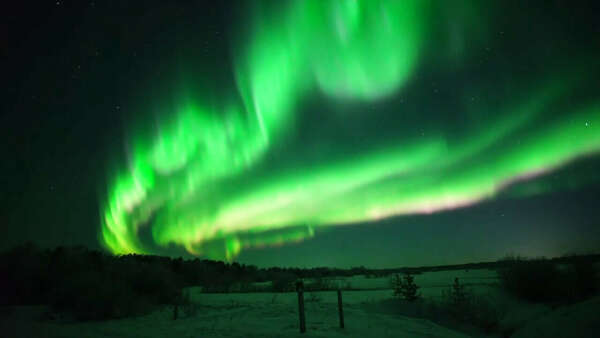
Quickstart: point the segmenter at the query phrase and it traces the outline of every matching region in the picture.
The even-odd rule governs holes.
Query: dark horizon
[[[370,269],[385,269],[427,267],[495,262],[509,256],[514,256],[532,259],[537,258],[557,258],[572,255],[595,255],[600,254],[594,242],[595,236],[589,235],[587,246],[579,244],[575,247],[567,248],[560,248],[554,253],[539,252],[514,249],[505,252],[499,251],[497,256],[483,257],[479,259],[459,258],[452,260],[442,260],[440,256],[434,257],[425,264],[412,263],[398,264],[405,258],[400,254],[395,254],[388,249],[378,255],[387,259],[388,264],[382,265],[376,265],[368,255],[362,259],[352,256],[349,263],[341,265],[321,265],[314,259],[312,264],[307,264],[306,253],[315,250],[324,244],[334,240],[328,237],[340,235],[344,238],[352,238],[368,236],[375,241],[384,238],[376,232],[365,231],[364,225],[353,225],[336,232],[320,234],[308,242],[295,243],[284,247],[273,247],[249,250],[233,260],[225,263],[235,263],[250,265],[255,265],[261,268],[277,267],[286,268],[313,268],[322,267],[346,269],[363,266]],[[75,243],[43,244],[29,239],[22,242],[1,247],[3,252],[18,246],[31,243],[43,249],[52,250],[59,246],[73,247],[80,246],[110,254],[111,253],[98,244],[94,246],[87,243]],[[591,210],[594,202],[593,196],[597,194],[597,190],[588,190],[588,199],[572,199],[576,196],[582,196],[572,193],[555,203],[559,205],[569,201],[578,204],[579,210]],[[155,255],[173,258],[181,258],[189,260],[198,259],[212,259],[208,257],[198,257],[182,252],[171,252],[166,251]],[[410,217],[400,217],[383,222],[378,227],[384,227],[383,233],[393,227],[400,219]],[[591,221],[590,226],[581,221],[583,227],[579,231],[581,236],[585,235],[585,230],[593,224],[593,218],[589,218],[584,214],[579,214],[580,219],[587,219]],[[487,208],[496,208],[492,202],[478,206],[481,215],[490,212]],[[446,217],[455,218],[457,214],[468,215],[469,211],[460,209],[449,212]],[[346,253],[335,247],[330,247],[327,255],[335,260],[335,253]],[[418,248],[412,247],[410,251],[413,255],[418,256],[420,252]],[[269,264],[269,258],[274,252],[279,255],[276,260],[270,259],[274,262]],[[455,230],[467,231],[469,226],[455,226]],[[539,198],[537,204],[544,206],[544,198]],[[521,201],[513,201],[509,204],[516,204],[521,207]],[[582,205],[581,202],[587,202],[592,205]],[[413,216],[413,218],[428,217],[426,216]],[[572,237],[575,231],[569,231]],[[441,251],[441,256],[447,253]],[[515,236],[522,234],[516,232]],[[541,207],[538,212],[543,212]],[[558,226],[556,230],[561,230]]]

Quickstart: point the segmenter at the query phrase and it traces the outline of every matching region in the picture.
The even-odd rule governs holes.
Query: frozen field
[[[339,329],[337,306],[337,296],[335,291],[305,292],[306,334],[299,334],[297,293],[245,293],[211,294],[200,293],[200,288],[188,288],[193,303],[197,304],[197,313],[186,317],[180,310],[180,319],[173,320],[173,308],[164,308],[142,317],[96,322],[69,322],[65,320],[47,319],[45,307],[17,307],[2,315],[0,331],[7,337],[465,337],[469,335],[436,324],[428,320],[395,314],[388,278],[366,278],[361,276],[337,280],[341,283],[350,283],[352,288],[361,290],[343,291],[345,329]],[[496,271],[485,270],[428,272],[414,277],[425,299],[435,299],[441,296],[441,291],[450,286],[456,276],[474,292],[489,298],[504,313],[501,325],[514,328],[517,337],[553,336],[553,332],[559,333],[578,332],[580,337],[593,337],[595,319],[589,314],[597,312],[593,309],[600,309],[598,298],[557,311],[541,305],[524,304],[507,296],[497,288]],[[561,320],[568,317],[569,321]]]
[[[414,275],[414,280],[416,284],[420,286],[424,296],[435,296],[441,293],[441,289],[450,287],[454,281],[455,278],[459,278],[460,283],[474,288],[482,286],[485,287],[493,286],[498,284],[498,277],[496,271],[492,270],[483,269],[479,270],[458,270],[430,272]],[[332,281],[342,287],[349,286],[353,289],[390,289],[390,276],[377,278],[370,278],[361,275],[348,278],[332,279]]]
[[[384,297],[385,292],[375,291],[361,291],[344,293],[345,330],[339,328],[336,296],[334,292],[318,293],[322,299],[318,302],[309,300],[312,295],[306,294],[306,319],[307,333],[300,335],[298,327],[297,297],[295,293],[215,294],[197,294],[193,298],[201,304],[196,315],[176,320],[172,319],[173,313],[171,309],[165,309],[142,317],[98,322],[74,323],[62,323],[41,319],[45,310],[41,307],[19,307],[2,322],[2,332],[11,334],[7,337],[339,337],[465,337],[465,335],[437,325],[426,320],[368,312],[362,308],[361,301]]]

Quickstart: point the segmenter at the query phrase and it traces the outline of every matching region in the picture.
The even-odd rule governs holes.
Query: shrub
[[[534,302],[570,302],[582,300],[597,292],[597,275],[592,262],[576,258],[567,264],[565,269],[560,270],[554,262],[544,259],[525,260],[521,259],[512,260],[504,268],[499,270],[500,279],[505,289],[521,299]]]
[[[82,266],[77,269],[70,268],[68,262],[74,260],[65,254],[64,263],[60,257],[53,268],[55,272],[63,272],[52,279],[52,289],[49,293],[49,304],[56,310],[73,314],[78,320],[95,320],[124,317],[148,313],[157,305],[172,304],[176,301],[181,287],[172,271],[159,262],[149,263],[134,257],[115,258],[103,268]],[[80,256],[78,260],[85,260],[86,256]]]
[[[73,275],[62,283],[58,284],[51,296],[50,304],[55,310],[72,313],[76,319],[83,320],[97,320],[109,318],[118,318],[143,313],[149,310],[150,301],[145,297],[141,297],[135,294],[128,282],[117,278],[115,279],[90,271],[86,271]]]
[[[294,287],[293,283],[295,282],[297,278],[294,274],[282,272],[281,274],[280,272],[272,282],[272,287],[273,291],[278,292],[282,292],[293,291]]]
[[[180,293],[180,284],[171,271],[164,266],[159,264],[149,265],[151,264],[141,264],[137,263],[126,268],[132,273],[128,274],[121,272],[119,277],[129,280],[136,295],[150,299],[152,303],[163,304],[171,304],[175,302]]]
[[[461,306],[468,303],[468,295],[464,285],[460,283],[458,278],[455,278],[454,283],[452,286],[448,295],[451,305],[456,306]]]
[[[498,327],[502,314],[490,301],[482,296],[476,295],[471,295],[471,300],[469,303],[469,315],[471,323],[478,327],[483,329],[487,332],[490,332]]]
[[[179,297],[178,295],[176,306],[180,306],[185,317],[191,317],[196,315],[199,309],[199,304],[195,303],[191,300],[191,296],[189,291],[187,290],[183,290],[185,291],[180,292]]]
[[[587,298],[594,294],[598,291],[598,278],[596,270],[592,262],[587,261],[580,259],[575,259],[567,268],[567,272],[571,279],[572,285],[567,286],[570,291],[569,298],[574,301]]]
[[[442,293],[442,304],[444,311],[448,313],[453,319],[459,322],[473,325],[489,332],[496,328],[500,320],[500,314],[487,299],[479,295],[476,295],[471,292],[467,291],[464,285],[460,283],[458,278],[455,278],[453,285],[448,291]]]
[[[526,260],[520,259],[516,259],[508,262],[508,266],[499,271],[499,275],[503,286],[517,297],[530,301],[537,302],[551,301],[561,297],[558,283],[560,276],[555,264],[545,259]]]
[[[464,285],[460,284],[459,279],[455,278],[453,285],[446,291],[442,291],[442,298],[445,305],[449,314],[455,319],[461,321],[467,321],[471,315],[470,302],[470,294],[466,290]]]
[[[394,297],[401,297],[408,301],[414,301],[420,297],[420,294],[416,293],[419,288],[420,287],[415,284],[413,276],[407,273],[402,278],[398,275],[393,276],[392,282],[394,291]]]

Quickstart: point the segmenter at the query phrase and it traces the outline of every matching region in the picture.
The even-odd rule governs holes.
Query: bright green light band
[[[140,226],[150,227],[154,244],[165,246],[173,243],[185,247],[190,253],[215,255],[210,243],[225,242],[224,250],[216,255],[230,259],[244,248],[297,241],[313,235],[313,228],[376,220],[396,215],[433,212],[470,205],[493,196],[506,185],[516,180],[529,178],[559,167],[577,158],[600,150],[600,106],[585,107],[537,127],[510,146],[498,146],[518,131],[532,124],[566,88],[566,84],[544,85],[526,101],[498,109],[491,125],[472,129],[451,143],[443,133],[429,134],[410,141],[391,142],[375,150],[260,176],[251,174],[273,146],[287,137],[296,120],[299,101],[316,89],[337,100],[373,102],[400,91],[416,69],[431,18],[430,3],[420,0],[388,1],[367,0],[363,1],[291,1],[276,17],[257,9],[252,33],[245,50],[235,60],[236,79],[243,106],[230,105],[220,112],[190,101],[181,106],[168,122],[161,124],[157,137],[134,141],[128,168],[114,175],[102,213],[101,240],[114,254],[147,253],[152,250],[139,239]]]

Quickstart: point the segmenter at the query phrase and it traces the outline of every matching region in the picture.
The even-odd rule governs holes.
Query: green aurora
[[[305,102],[320,95],[344,107],[378,105],[406,90],[422,69],[422,62],[432,52],[428,46],[440,17],[439,5],[420,0],[400,1],[293,1],[271,7],[258,4],[252,9],[251,31],[235,50],[234,70],[237,89],[220,108],[202,104],[201,95],[181,95],[178,106],[164,113],[164,118],[153,135],[141,133],[132,138],[128,162],[124,169],[112,173],[107,198],[102,206],[100,240],[114,254],[152,253],[154,246],[182,245],[190,254],[232,259],[244,248],[287,243],[313,236],[315,228],[374,221],[398,215],[428,213],[468,206],[494,197],[514,182],[526,181],[562,167],[574,160],[600,152],[600,102],[586,102],[571,106],[564,103],[566,95],[585,83],[584,72],[575,68],[570,72],[558,72],[518,86],[522,94],[493,106],[472,106],[464,113],[479,121],[457,131],[448,129],[442,122],[424,132],[409,132],[359,147],[331,142],[336,148],[317,160],[301,160],[262,171],[258,168],[269,167],[272,152],[294,139]],[[145,243],[138,234],[148,226],[154,243]],[[390,114],[403,114],[403,106],[395,106]],[[468,12],[470,18],[479,16],[473,5]]]

